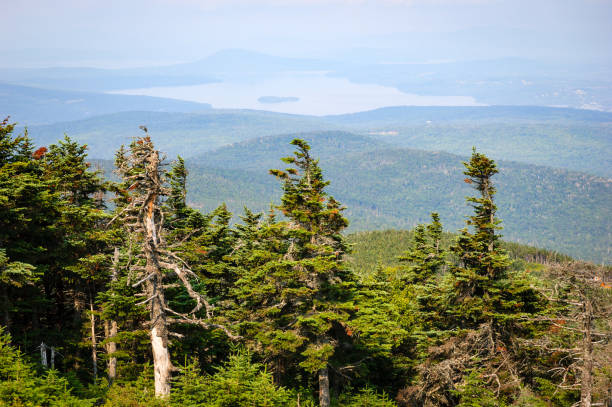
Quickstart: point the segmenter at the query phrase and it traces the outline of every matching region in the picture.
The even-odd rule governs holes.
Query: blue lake
[[[425,96],[401,92],[395,88],[386,86],[353,83],[346,79],[326,76],[324,72],[288,72],[269,77],[249,78],[242,80],[227,80],[223,82],[189,86],[159,87],[121,90],[112,93],[154,96],[179,99],[198,102],[209,103],[216,108],[240,108],[272,111],[285,113],[315,115],[340,114],[369,110],[387,106],[411,105],[418,106],[474,106],[479,105],[471,96]],[[279,103],[262,103],[257,100],[263,96],[287,97],[298,98],[298,100]]]

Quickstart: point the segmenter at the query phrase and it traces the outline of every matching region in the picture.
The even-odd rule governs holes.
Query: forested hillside
[[[77,120],[113,113],[136,110],[154,112],[187,112],[200,111],[209,109],[210,105],[199,103],[145,96],[117,95],[78,91],[71,91],[13,85],[0,83],[0,111],[11,112],[13,120],[20,124],[29,126]],[[59,134],[65,133],[69,129],[60,129]]]
[[[470,189],[461,173],[463,157],[442,153],[392,148],[366,137],[340,132],[297,134],[312,143],[314,152],[321,157],[326,176],[337,181],[330,186],[331,194],[347,204],[347,213],[352,219],[350,231],[389,228],[411,228],[427,220],[431,209],[439,212],[443,222],[455,230],[462,226],[466,207],[464,200]],[[500,162],[500,214],[508,222],[503,235],[509,240],[560,251],[579,258],[610,262],[609,242],[612,231],[612,208],[609,203],[612,198],[612,183],[607,179],[584,174],[511,162]],[[240,211],[244,205],[266,211],[271,201],[278,198],[280,191],[264,171],[274,166],[277,157],[289,153],[288,143],[295,134],[259,139],[223,148],[187,161],[191,174],[189,201],[197,207],[212,210],[220,198],[232,211]]]
[[[410,250],[414,242],[415,230],[390,230],[365,231],[347,234],[347,241],[351,247],[351,251],[347,259],[357,274],[366,276],[381,267],[397,267],[402,264],[401,255]],[[541,269],[543,264],[557,263],[571,261],[571,257],[561,253],[534,247],[506,241],[502,241],[501,246],[508,254],[512,262],[510,267],[518,269],[530,268],[535,269]],[[445,232],[441,234],[440,244],[443,249],[448,249],[457,237],[456,233]]]
[[[305,131],[324,130],[335,126],[321,122],[319,118],[255,111],[211,109],[203,112],[193,113],[177,113],[149,111],[116,113],[83,120],[56,123],[47,125],[30,127],[29,131],[35,141],[40,144],[52,143],[56,139],[58,134],[67,134],[92,148],[92,157],[111,159],[115,152],[115,145],[129,143],[131,138],[139,135],[138,126],[144,124],[158,135],[159,144],[166,153],[173,155],[180,154],[186,157],[200,154],[230,144],[268,135],[286,133],[301,129]]]
[[[612,404],[612,325],[612,270],[543,250],[501,242],[502,227],[516,228],[512,210],[528,199],[519,190],[535,195],[532,211],[521,207],[524,228],[565,211],[586,211],[606,229],[608,218],[599,203],[611,186],[595,177],[509,163],[500,165],[476,149],[465,159],[447,154],[383,148],[369,138],[340,133],[262,139],[237,147],[233,168],[206,172],[180,158],[165,159],[146,129],[128,145],[117,146],[113,180],[105,180],[88,159],[88,148],[68,138],[38,147],[6,119],[0,125],[0,404],[14,406],[297,406],[344,407],[591,406]],[[213,194],[190,188],[221,188],[211,180],[245,176],[239,185],[260,194],[255,173],[268,177],[280,193],[263,213],[245,207],[235,225],[218,189],[214,211],[199,211],[189,204],[200,194],[213,203]],[[398,220],[422,206],[428,213],[403,222],[419,222],[411,233],[391,232],[346,236],[348,224],[370,221],[359,217],[370,205],[359,195],[377,194],[406,204],[391,215]],[[203,163],[220,165],[232,155],[228,147]],[[466,219],[459,230],[446,220],[454,210]],[[599,241],[601,229],[589,222],[594,237],[580,236],[586,242]],[[417,198],[399,187],[419,184]],[[378,190],[372,179],[382,180],[390,189]],[[433,199],[442,188],[452,197]],[[548,209],[543,192],[555,203]],[[563,190],[564,201],[550,193]],[[278,153],[272,163],[268,153]],[[351,209],[353,202],[365,209]]]
[[[180,154],[187,158],[231,144],[265,136],[314,131],[346,131],[367,136],[390,146],[447,152],[460,155],[469,155],[472,146],[477,145],[485,152],[501,159],[572,170],[608,177],[612,176],[612,148],[609,141],[612,137],[612,113],[585,110],[528,106],[440,107],[422,107],[414,106],[392,107],[345,115],[319,117],[258,111],[213,109],[197,112],[199,105],[167,99],[139,97],[139,103],[130,98],[133,111],[108,115],[108,104],[101,109],[88,102],[94,94],[78,94],[45,90],[35,93],[36,103],[32,104],[32,98],[15,97],[15,92],[9,92],[5,102],[7,111],[22,106],[25,111],[15,117],[23,125],[28,125],[31,136],[39,144],[51,143],[61,134],[67,133],[75,139],[90,146],[93,158],[113,158],[115,143],[129,143],[130,138],[137,135],[138,126],[144,124],[156,134],[160,148],[171,155]],[[66,114],[85,113],[91,118],[85,120],[67,121]],[[54,100],[55,110],[48,106],[43,110],[36,107],[44,100]],[[98,101],[129,97],[117,95],[99,95]],[[44,126],[32,126],[42,120],[57,122]],[[120,102],[112,103],[116,111],[124,110]],[[158,103],[147,109],[145,103]],[[183,103],[182,112],[176,112]],[[160,115],[159,110],[167,111]]]

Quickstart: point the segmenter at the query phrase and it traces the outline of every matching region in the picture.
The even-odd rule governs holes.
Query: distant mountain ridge
[[[426,96],[467,96],[475,99],[479,104],[494,105],[528,105],[567,106],[612,111],[612,84],[609,80],[610,70],[608,66],[592,66],[588,64],[562,63],[558,61],[500,57],[491,59],[450,60],[415,63],[406,62],[407,55],[376,56],[371,54],[358,58],[353,58],[348,54],[338,53],[325,59],[285,57],[238,49],[226,49],[192,62],[134,68],[108,69],[81,67],[61,67],[24,69],[8,68],[0,69],[0,78],[7,83],[47,88],[89,91],[102,91],[172,86],[191,86],[221,81],[239,83],[246,80],[257,80],[273,78],[280,73],[312,71],[324,72],[330,76],[346,79],[356,84],[370,84],[395,88],[404,93]]]
[[[333,62],[312,59],[279,57],[256,52],[236,49],[230,49],[217,52],[197,61],[170,65],[134,68],[108,69],[84,67],[60,67],[19,69],[15,68],[0,68],[0,77],[5,82],[18,85],[67,90],[90,91],[104,91],[165,86],[185,86],[216,82],[224,78],[256,74],[267,75],[287,71],[318,70],[329,70],[334,66]]]
[[[535,106],[506,106],[499,105],[495,106],[391,106],[367,111],[348,114],[325,116],[326,119],[336,123],[343,123],[351,126],[385,124],[383,125],[422,123],[426,121],[448,122],[484,120],[489,121],[548,121],[552,120],[559,121],[583,121],[599,123],[612,123],[612,112],[559,107]]]
[[[503,159],[587,172],[612,178],[612,113],[588,110],[532,106],[443,107],[400,107],[385,108],[345,115],[324,117],[325,119],[350,131],[369,135],[376,139],[400,147],[430,150],[439,150],[461,155],[468,155],[472,146],[478,146],[480,150]]]
[[[482,151],[501,159],[525,162],[612,177],[612,113],[559,108],[514,106],[493,106],[489,107],[391,107],[346,115],[317,117],[248,110],[209,109],[191,113],[124,112],[76,121],[70,121],[41,126],[30,126],[30,133],[39,144],[49,144],[65,133],[92,147],[91,152],[96,158],[111,158],[116,146],[129,141],[130,137],[140,134],[139,125],[146,124],[154,136],[160,149],[172,155],[194,156],[233,143],[264,136],[315,131],[342,130],[364,135],[392,146],[425,150],[445,151],[461,155],[469,154],[472,146],[478,146]]]
[[[338,127],[318,118],[260,111],[209,109],[190,113],[138,111],[115,113],[82,120],[29,127],[30,134],[38,144],[44,145],[54,142],[65,133],[77,140],[90,146],[90,155],[95,158],[112,158],[117,148],[122,144],[130,143],[131,137],[142,135],[139,125],[146,125],[159,148],[171,156],[179,154],[185,157],[197,155],[233,143],[268,135],[293,132],[297,130],[309,131],[333,129]]]
[[[143,96],[119,95],[88,92],[55,90],[0,83],[0,114],[9,115],[20,124],[30,126],[34,125],[78,120],[111,113],[126,111],[141,110],[155,112],[190,112],[206,110],[212,107],[208,104],[198,103],[172,99]]]
[[[330,193],[348,207],[347,214],[351,222],[350,231],[392,228],[410,228],[428,220],[430,211],[438,211],[447,229],[453,232],[464,226],[463,219],[470,211],[463,197],[472,193],[468,185],[463,182],[463,157],[446,153],[394,148],[366,137],[343,132],[326,132],[278,136],[253,140],[222,148],[188,160],[190,171],[188,191],[190,202],[200,209],[210,210],[225,201],[232,211],[240,213],[244,205],[257,210],[266,210],[280,194],[280,185],[266,172],[271,168],[285,168],[279,158],[290,154],[291,148],[287,142],[295,135],[311,142],[314,156],[319,156],[325,177],[331,181]],[[513,162],[499,161],[500,173],[495,179],[499,189],[498,204],[505,228],[503,232],[506,239],[566,253],[579,258],[610,262],[609,243],[612,230],[612,180],[581,173]]]

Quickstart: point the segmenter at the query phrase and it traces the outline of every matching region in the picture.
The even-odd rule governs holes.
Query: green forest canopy
[[[68,138],[37,150],[27,135],[15,135],[14,126],[5,120],[0,127],[0,279],[3,333],[0,340],[0,398],[5,405],[88,406],[190,405],[207,406],[417,406],[563,406],[610,402],[610,328],[612,284],[611,270],[522,247],[509,247],[519,261],[512,262],[500,240],[495,194],[497,163],[475,150],[466,162],[461,183],[474,187],[469,198],[474,210],[457,237],[448,239],[437,214],[416,229],[398,263],[390,264],[391,251],[368,252],[356,271],[348,257],[351,248],[341,232],[348,225],[343,204],[329,195],[328,180],[306,141],[293,139],[294,152],[283,159],[285,169],[271,171],[282,184],[282,197],[266,215],[246,209],[235,226],[225,204],[204,215],[186,204],[186,163],[180,158],[169,167],[159,166],[159,155],[148,134],[121,148],[116,157],[119,181],[107,182],[90,168],[85,147]],[[103,197],[113,197],[112,206]]]

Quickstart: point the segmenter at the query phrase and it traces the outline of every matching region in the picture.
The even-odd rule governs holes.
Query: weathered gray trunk
[[[45,343],[43,342],[41,342],[40,346],[41,362],[42,366],[46,369],[48,368],[47,351],[47,347]]]
[[[93,302],[91,298],[91,293],[89,302],[90,308],[90,318],[91,332],[92,354],[92,360],[93,374],[94,382],[97,381],[97,373],[98,368],[97,363],[97,345],[96,334],[95,317],[94,313]]]
[[[319,384],[319,401],[320,407],[330,407],[330,400],[329,377],[329,373],[328,366],[324,368],[319,370],[318,374]]]
[[[109,386],[113,383],[116,378],[117,359],[114,355],[117,349],[116,341],[115,343],[114,340],[118,332],[118,326],[115,320],[105,321],[106,352],[107,352],[108,358],[107,365]],[[114,250],[111,277],[111,283],[116,282],[118,278],[119,256],[119,250],[116,246]]]
[[[117,349],[116,343],[109,340],[117,336],[118,329],[116,321],[105,321],[104,327],[105,331],[105,337],[107,341],[105,347],[106,352],[108,356],[107,363],[108,377],[109,385],[113,385],[112,384],[116,378],[117,359],[114,355]]]
[[[593,310],[591,302],[586,298],[584,302],[583,323],[583,362],[581,376],[581,407],[591,407],[592,403],[592,375],[594,362],[593,357],[592,326]]]
[[[156,396],[164,397],[170,394],[170,383],[172,368],[168,346],[168,331],[166,315],[164,307],[165,302],[161,285],[161,274],[159,270],[153,272],[147,264],[147,273],[154,272],[158,275],[152,278],[147,284],[150,297],[155,297],[151,300],[150,317],[150,321],[151,329],[150,334],[154,367],[155,391]]]
[[[152,276],[147,282],[147,293],[150,300],[150,334],[154,367],[155,393],[157,397],[167,397],[170,393],[170,384],[172,368],[168,346],[168,325],[165,306],[165,300],[163,286],[163,277],[159,261],[159,255],[157,250],[158,240],[155,218],[157,199],[157,194],[150,193],[145,204],[145,210],[143,224],[146,236],[144,247],[144,253],[146,258],[145,275]],[[150,167],[150,175],[154,180],[154,184],[159,184],[157,169],[158,165],[157,156],[152,156],[149,163]]]

